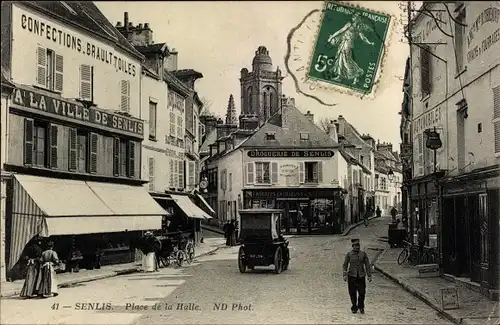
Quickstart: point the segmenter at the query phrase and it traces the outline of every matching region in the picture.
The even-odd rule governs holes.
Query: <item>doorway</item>
[[[467,197],[467,213],[469,221],[469,229],[470,233],[469,242],[469,252],[470,260],[469,267],[470,271],[471,281],[475,282],[480,283],[481,262],[481,258],[480,254],[481,250],[480,240],[481,236],[480,224],[479,215],[479,195],[472,195]]]

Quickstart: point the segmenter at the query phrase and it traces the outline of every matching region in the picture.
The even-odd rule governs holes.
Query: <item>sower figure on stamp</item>
[[[365,252],[360,250],[360,243],[359,239],[351,239],[352,246],[352,250],[346,254],[343,266],[343,278],[348,284],[348,290],[352,305],[351,308],[352,313],[357,313],[358,309],[363,315],[364,311],[365,305],[366,281],[365,279],[366,275],[371,283],[371,268],[368,256]]]

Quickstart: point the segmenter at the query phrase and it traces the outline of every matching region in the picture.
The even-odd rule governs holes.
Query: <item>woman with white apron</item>
[[[38,286],[38,295],[41,297],[46,298],[58,295],[57,281],[55,276],[55,272],[54,265],[59,264],[59,259],[57,253],[53,249],[53,242],[48,242],[46,250],[42,252],[40,262],[40,272]]]
[[[151,231],[147,231],[144,235],[143,239],[142,248],[143,257],[142,258],[142,272],[153,272],[157,269],[156,266],[156,262],[154,244],[154,237]]]

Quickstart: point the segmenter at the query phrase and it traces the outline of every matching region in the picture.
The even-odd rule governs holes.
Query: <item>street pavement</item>
[[[1,300],[1,324],[178,324],[315,324],[319,323],[344,324],[451,324],[435,311],[391,281],[376,273],[367,289],[366,311],[364,315],[351,313],[347,287],[342,278],[342,264],[345,253],[350,249],[350,238],[359,237],[362,245],[371,260],[380,253],[379,249],[385,244],[377,242],[377,238],[386,234],[388,219],[374,219],[367,228],[363,226],[356,228],[347,236],[308,236],[290,238],[291,260],[290,269],[278,275],[265,268],[243,274],[239,273],[237,265],[237,247],[219,249],[216,254],[200,257],[190,266],[166,268],[157,273],[143,273],[126,275],[82,284],[69,288],[60,289],[60,295],[56,298],[25,300],[6,298]],[[81,310],[91,308],[95,310]]]

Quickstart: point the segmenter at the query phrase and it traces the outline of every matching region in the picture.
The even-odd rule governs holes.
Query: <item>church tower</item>
[[[282,81],[284,78],[279,67],[273,71],[272,60],[266,47],[260,46],[255,53],[252,63],[252,71],[250,72],[245,67],[241,71],[240,83],[241,89],[241,105],[240,128],[245,129],[256,129],[265,123],[271,116],[280,111],[281,106],[282,86]]]

